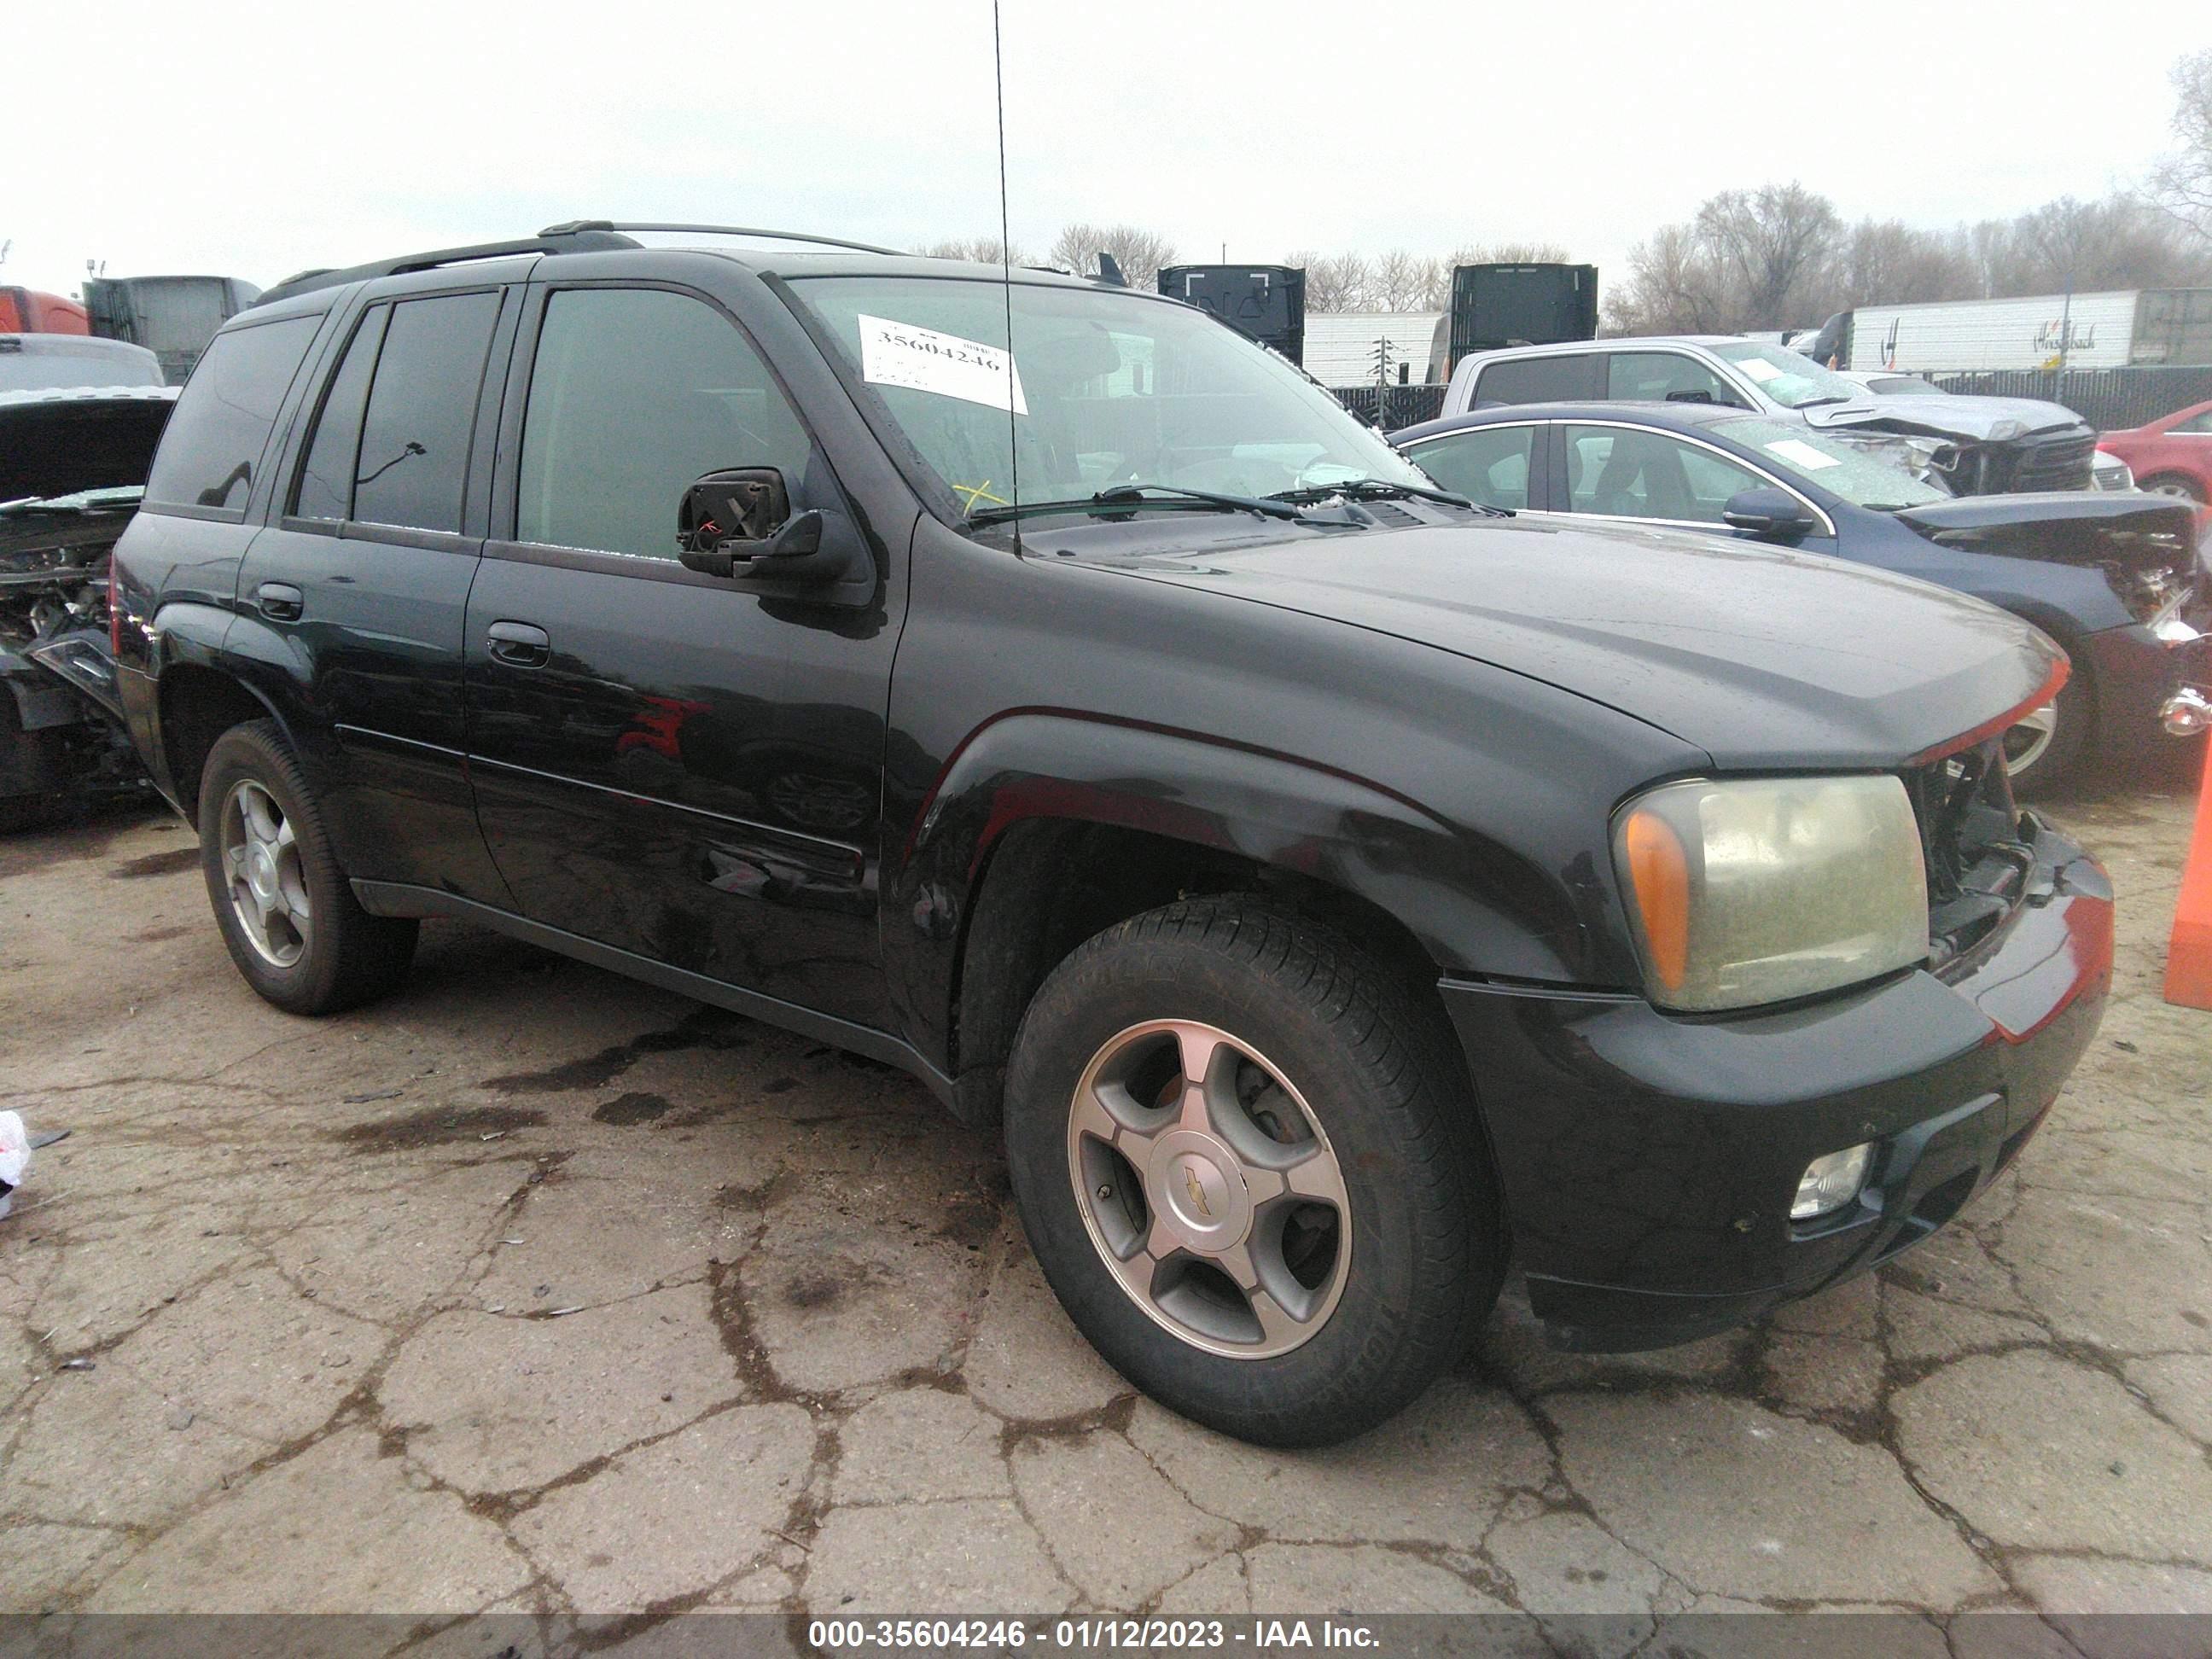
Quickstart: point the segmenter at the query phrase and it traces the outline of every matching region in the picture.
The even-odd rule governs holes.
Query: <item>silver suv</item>
[[[1785,347],[1739,336],[1680,336],[1581,341],[1471,353],[1454,368],[1441,412],[1447,416],[1490,404],[1572,400],[1690,402],[1798,416],[1838,437],[1862,433],[1960,495],[2090,488],[2096,434],[2077,415],[2055,404],[2027,399],[1954,396],[1881,397]]]

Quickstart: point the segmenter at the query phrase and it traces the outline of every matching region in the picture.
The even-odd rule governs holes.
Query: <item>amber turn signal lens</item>
[[[1690,884],[1687,857],[1679,837],[1670,825],[1648,808],[1632,811],[1624,826],[1622,843],[1634,889],[1650,969],[1667,990],[1680,990],[1686,979],[1689,946]]]

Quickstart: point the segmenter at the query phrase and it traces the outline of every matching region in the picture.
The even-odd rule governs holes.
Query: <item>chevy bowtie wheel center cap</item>
[[[1147,1173],[1148,1198],[1154,1215],[1164,1221],[1187,1249],[1202,1254],[1218,1253],[1243,1241],[1249,1227],[1252,1204],[1234,1153],[1225,1144],[1200,1131],[1182,1130],[1162,1136],[1155,1146]]]

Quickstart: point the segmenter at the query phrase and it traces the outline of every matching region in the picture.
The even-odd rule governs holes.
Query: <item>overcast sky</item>
[[[1273,261],[1294,248],[1443,251],[1474,240],[1548,239],[1615,273],[1634,240],[1718,189],[1798,179],[1844,211],[1942,226],[2134,182],[2169,143],[2169,64],[2212,40],[2212,0],[1961,0],[1783,8],[1766,0],[1657,3],[1378,0],[1200,6],[1187,0],[1002,0],[1011,210],[1015,241],[1038,254],[1068,220],[1133,221],[1168,234],[1185,258]],[[285,4],[126,0],[68,12],[84,44],[43,43],[8,74],[9,185],[0,193],[1,282],[70,291],[94,258],[113,275],[207,270],[268,283],[303,267],[524,233],[564,217],[672,218],[809,229],[896,246],[996,231],[999,218],[989,0],[749,3]]]

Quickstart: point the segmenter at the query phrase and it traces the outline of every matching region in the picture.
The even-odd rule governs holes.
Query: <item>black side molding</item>
[[[349,883],[359,902],[372,915],[391,917],[448,917],[471,921],[530,944],[901,1068],[919,1079],[949,1108],[955,1106],[955,1084],[908,1042],[888,1033],[820,1013],[758,993],[749,991],[439,890],[406,884],[355,879]]]

